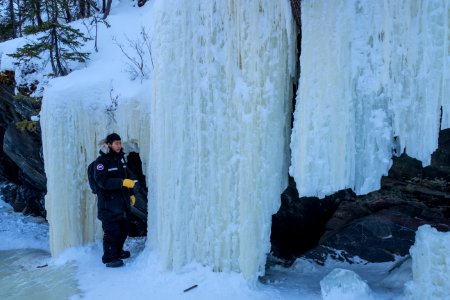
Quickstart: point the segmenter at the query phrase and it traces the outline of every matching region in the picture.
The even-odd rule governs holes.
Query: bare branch
[[[118,42],[116,38],[112,39],[119,48],[127,60],[126,64],[127,66],[127,71],[131,76],[132,80],[133,80],[139,77],[141,81],[148,78],[150,72],[150,68],[146,65],[149,58],[153,69],[153,62],[151,54],[151,50],[150,39],[148,33],[144,30],[146,29],[142,27],[139,38],[133,40],[125,36],[126,38],[126,45],[121,44],[123,43]]]

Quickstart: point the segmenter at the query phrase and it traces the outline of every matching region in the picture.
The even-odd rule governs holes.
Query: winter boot
[[[105,263],[106,267],[115,268],[124,266],[124,264],[122,260],[120,259],[115,259],[110,262]]]

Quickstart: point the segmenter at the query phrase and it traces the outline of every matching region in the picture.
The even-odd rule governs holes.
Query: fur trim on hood
[[[104,154],[108,154],[110,150],[110,149],[107,143],[106,139],[102,139],[99,143],[98,145],[100,146],[100,151],[104,153]]]

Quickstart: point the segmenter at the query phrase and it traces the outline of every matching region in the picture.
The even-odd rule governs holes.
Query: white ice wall
[[[149,241],[159,249],[165,267],[177,269],[184,264],[194,261],[206,264],[219,271],[241,271],[248,279],[263,274],[266,256],[270,249],[271,215],[277,211],[281,192],[286,187],[289,156],[291,81],[295,58],[295,36],[289,0],[274,1],[270,0],[251,1],[186,0],[182,1],[155,1],[152,22],[154,69],[151,112],[150,184],[153,200],[150,208],[149,227]]]
[[[323,1],[304,0],[302,4],[302,51],[300,59],[301,71],[291,144],[292,156],[291,174],[295,179],[301,196],[323,196],[345,188],[351,188],[358,194],[364,194],[379,188],[381,175],[386,174],[391,164],[392,149],[399,147],[400,153],[405,150],[407,154],[420,160],[427,166],[430,162],[430,156],[437,147],[441,106],[443,110],[442,128],[450,128],[450,73],[448,69],[450,58],[449,42],[450,38],[450,2],[437,0],[362,1],[350,0]]]
[[[424,225],[419,228],[416,233],[415,244],[411,247],[410,252],[412,260],[412,266],[413,280],[406,284],[405,293],[408,299],[427,299],[431,300],[444,299],[450,299],[450,233],[439,232],[434,228],[428,225]]]
[[[91,76],[84,70],[67,77],[53,80],[51,86],[46,87],[41,113],[41,122],[45,170],[47,178],[47,192],[45,203],[50,229],[50,247],[53,256],[57,255],[67,248],[84,244],[101,237],[101,224],[97,219],[96,197],[91,193],[87,180],[87,165],[98,156],[98,142],[111,132],[115,131],[121,135],[123,144],[134,146],[133,150],[146,149],[140,153],[144,165],[148,161],[149,123],[149,113],[148,106],[149,102],[148,87],[130,84],[127,89],[118,89],[118,83],[105,76]],[[105,114],[106,108],[111,105],[110,91],[115,85],[116,90],[121,90],[114,121]],[[112,96],[118,95],[113,91]]]

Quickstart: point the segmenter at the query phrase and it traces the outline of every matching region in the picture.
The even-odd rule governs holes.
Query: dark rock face
[[[3,150],[6,155],[19,166],[22,175],[21,177],[22,181],[28,183],[28,185],[42,191],[46,190],[46,180],[43,159],[41,153],[42,146],[39,133],[23,131],[16,128],[15,124],[10,124],[5,132],[3,146]]]
[[[3,153],[3,147],[0,147],[0,181],[3,182],[12,181],[10,182],[18,183],[20,182],[19,177],[19,169],[16,164]],[[4,128],[0,127],[0,145],[3,145],[3,141],[5,130]]]
[[[448,208],[443,202],[450,200],[443,193],[442,198],[437,198],[432,194],[416,194],[416,187],[409,187],[410,191],[406,191],[400,186],[389,186],[385,185],[381,190],[362,197],[342,200],[344,204],[353,201],[359,202],[360,214],[356,218],[342,219],[334,215],[326,225],[326,232],[321,238],[317,247],[305,254],[306,257],[314,259],[322,264],[328,255],[337,259],[344,259],[350,262],[355,255],[363,259],[372,262],[394,261],[395,256],[405,256],[414,242],[416,229],[421,225],[429,224],[442,231],[450,231],[450,220],[448,214]],[[344,205],[336,210],[341,214],[350,214],[352,205]],[[333,250],[342,250],[337,252]]]
[[[138,181],[134,189],[136,200],[135,205],[131,207],[130,229],[129,236],[145,236],[147,233],[147,203],[148,189],[147,189],[145,176],[142,169],[142,162],[138,153],[134,152],[130,152],[127,157],[127,162],[128,170],[130,177]]]
[[[46,189],[46,180],[42,155],[42,146],[39,126],[35,131],[19,130],[16,125],[19,121],[29,120],[32,115],[36,114],[36,110],[39,109],[40,103],[29,98],[14,98],[14,91],[15,85],[13,80],[8,81],[2,81],[0,85],[0,141],[2,146],[0,149],[0,180],[4,183],[0,189],[4,197],[5,201],[10,203],[16,211],[21,211],[28,214],[40,215],[45,217],[44,200]]]
[[[320,237],[324,232],[326,223],[337,207],[336,198],[338,195],[321,200],[315,197],[304,197],[300,199],[297,191],[295,182],[293,178],[289,178],[289,184],[287,188],[281,196],[281,206],[278,212],[272,218],[272,228],[271,235],[272,253],[277,257],[289,260],[293,260],[302,253],[316,245]],[[352,191],[342,191],[339,195],[348,193]]]
[[[388,175],[381,180],[381,189],[363,196],[357,196],[349,191],[341,191],[324,199],[313,199],[317,202],[325,201],[329,203],[330,211],[312,210],[299,203],[312,198],[298,198],[298,194],[288,188],[285,192],[291,194],[289,202],[283,201],[280,211],[273,217],[272,234],[272,251],[275,256],[290,260],[294,257],[303,256],[322,264],[328,256],[338,259],[350,261],[356,256],[371,262],[393,261],[396,255],[406,256],[414,242],[416,229],[421,225],[429,224],[441,231],[450,231],[450,128],[440,132],[439,147],[432,156],[431,165],[423,169],[421,162],[404,154],[393,159],[393,164]],[[289,241],[290,245],[301,244],[306,247],[291,247],[278,243],[280,239]],[[288,220],[295,218],[296,222],[279,220],[282,215],[289,215]],[[280,223],[290,228],[281,230],[285,235],[280,233]],[[311,223],[309,217],[322,222]],[[306,245],[313,245],[307,249]],[[315,230],[310,228],[316,226]],[[282,250],[277,249],[281,246]]]

